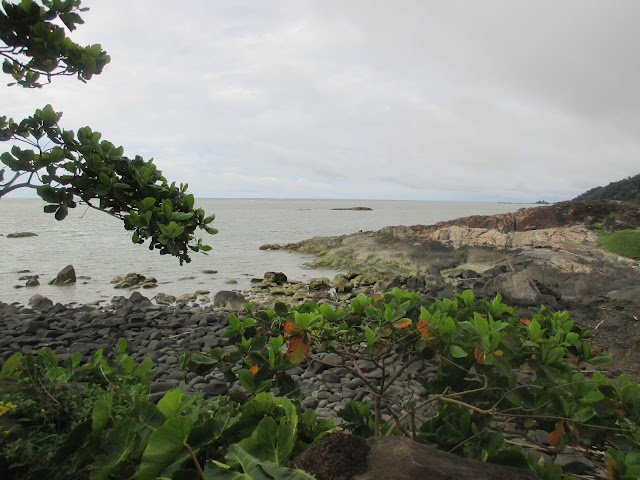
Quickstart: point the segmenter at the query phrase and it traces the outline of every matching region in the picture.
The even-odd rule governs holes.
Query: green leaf
[[[598,390],[595,390],[588,393],[581,398],[581,401],[585,403],[594,403],[604,399],[605,398],[603,394]]]
[[[168,419],[165,423],[151,434],[146,448],[143,453],[138,472],[137,480],[152,480],[161,475],[166,476],[177,470],[180,466],[173,463],[175,458],[185,449],[185,444],[192,427],[192,421],[190,417],[177,417]]]
[[[601,365],[610,364],[612,360],[612,358],[610,354],[601,354],[596,356],[589,358],[588,363],[596,365]]]
[[[299,470],[294,470],[289,468],[266,462],[262,462],[244,450],[237,444],[232,444],[225,456],[226,465],[216,461],[212,461],[206,465],[204,472],[205,476],[205,480],[270,480],[274,479],[281,480],[314,480],[312,476]]]
[[[154,206],[156,201],[154,197],[147,197],[143,199],[142,204],[144,210],[148,210]]]
[[[95,434],[100,432],[104,429],[108,422],[111,416],[112,408],[112,403],[110,398],[106,397],[101,397],[95,402],[92,412],[92,433]]]
[[[66,204],[61,204],[57,210],[55,214],[55,216],[56,220],[61,221],[65,219],[68,214],[68,208]]]
[[[184,196],[183,203],[185,207],[189,210],[192,210],[194,205],[194,201],[195,201],[193,194],[189,194]]]
[[[450,344],[450,349],[452,357],[457,358],[463,358],[468,356],[467,352],[464,351],[460,346],[452,344],[451,346]]]
[[[44,127],[50,127],[56,124],[60,116],[53,110],[52,106],[48,104],[41,111],[39,116],[42,120]]]
[[[127,347],[127,341],[124,337],[120,337],[117,342],[117,349],[119,353],[126,353]]]
[[[136,425],[134,420],[129,418],[117,425],[106,437],[106,443],[103,450],[105,454],[98,455],[95,462],[91,466],[92,473],[91,478],[97,480],[105,480],[109,478],[113,478],[112,473],[117,466],[126,461],[136,445]]]
[[[54,203],[59,203],[58,195],[56,189],[48,185],[41,185],[36,188],[37,193],[45,202]]]
[[[548,351],[544,362],[547,366],[548,365],[555,363],[561,360],[564,356],[564,349],[561,347],[555,347]]]
[[[10,356],[4,363],[0,372],[0,379],[5,379],[11,376],[15,371],[19,365],[22,358],[22,352],[16,352]]]
[[[159,400],[157,404],[157,408],[168,418],[172,418],[181,413],[183,391],[177,387],[171,390],[170,390]]]

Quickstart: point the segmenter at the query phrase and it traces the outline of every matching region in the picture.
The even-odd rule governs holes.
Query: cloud
[[[38,92],[1,88],[0,97],[5,113],[18,118],[49,102],[63,112],[66,129],[90,125],[113,143],[124,145],[128,154],[152,157],[168,177],[187,184],[200,197],[287,197],[529,201],[569,199],[589,188],[638,173],[640,106],[640,35],[635,25],[640,5],[632,0],[604,3],[596,0],[459,2],[420,0],[383,1],[285,0],[277,2],[197,1],[178,6],[165,0],[87,2],[86,24],[73,34],[80,42],[101,43],[113,58],[103,74],[84,85],[62,78]]]

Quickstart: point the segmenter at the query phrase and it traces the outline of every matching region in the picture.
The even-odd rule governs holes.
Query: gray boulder
[[[246,304],[246,298],[241,294],[236,292],[230,291],[220,291],[215,294],[214,300],[214,306],[222,307],[228,310],[239,311],[244,309]]]
[[[55,285],[59,286],[68,285],[76,283],[76,275],[74,267],[71,265],[69,265],[64,268],[57,274],[56,278],[49,282],[50,285]]]
[[[522,273],[503,273],[487,281],[483,289],[486,296],[495,296],[498,292],[503,296],[503,302],[509,304],[515,304],[521,306],[540,306],[545,300],[542,294],[533,281],[526,275]]]

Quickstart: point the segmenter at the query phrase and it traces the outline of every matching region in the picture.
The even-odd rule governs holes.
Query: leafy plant
[[[126,352],[126,341],[120,339],[114,360],[105,359],[99,349],[84,365],[78,355],[60,365],[51,350],[43,349],[35,356],[14,355],[4,364],[0,376],[13,384],[0,390],[3,408],[10,409],[17,422],[0,440],[1,466],[17,478],[68,478],[117,479],[134,477],[142,480],[160,478],[290,478],[294,480],[312,477],[289,468],[289,459],[334,427],[331,422],[320,422],[311,414],[300,415],[297,405],[286,398],[275,398],[269,393],[259,394],[246,403],[237,403],[222,397],[215,401],[186,396],[177,388],[166,393],[154,406],[147,398],[151,360],[147,358],[137,366]],[[304,434],[299,434],[300,417],[304,426]]]
[[[347,308],[336,310],[327,304],[319,306],[313,302],[294,307],[278,306],[271,310],[247,313],[243,319],[232,316],[226,335],[235,345],[234,349],[218,350],[195,361],[184,355],[184,366],[201,372],[221,367],[231,378],[237,377],[248,397],[270,388],[282,388],[294,396],[299,392],[285,383],[287,372],[301,364],[313,362],[346,369],[361,380],[372,403],[351,401],[341,413],[346,422],[343,426],[362,436],[403,434],[440,448],[477,459],[528,467],[549,479],[558,475],[558,468],[538,465],[518,446],[507,443],[500,426],[508,422],[518,424],[523,429],[532,422],[552,435],[552,447],[561,452],[568,443],[599,449],[612,444],[621,453],[638,451],[638,427],[640,397],[635,396],[638,386],[622,377],[616,382],[598,373],[588,376],[582,373],[583,365],[607,363],[611,358],[605,354],[593,354],[587,339],[588,331],[575,324],[566,312],[551,312],[543,306],[528,318],[514,318],[514,309],[502,303],[499,295],[492,299],[477,299],[470,290],[449,299],[425,301],[416,293],[395,289],[390,292],[372,297],[358,294]],[[382,400],[406,368],[422,358],[437,364],[436,375],[421,378],[428,394],[411,407],[385,406]],[[336,353],[343,360],[337,366],[311,356],[312,351]],[[420,426],[415,424],[416,412],[435,405],[435,414]],[[374,365],[375,376],[364,372],[362,364]],[[395,420],[391,423],[382,422],[383,412]]]

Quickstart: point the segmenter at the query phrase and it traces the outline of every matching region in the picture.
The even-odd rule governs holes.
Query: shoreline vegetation
[[[156,296],[155,304],[137,291],[102,306],[64,306],[36,296],[30,306],[0,304],[0,318],[5,335],[0,340],[0,426],[9,433],[0,444],[6,457],[4,478],[39,478],[40,468],[79,468],[100,478],[125,478],[124,474],[171,476],[188,469],[175,478],[216,478],[253,463],[268,478],[311,478],[297,466],[319,478],[338,478],[338,474],[383,476],[373,458],[392,450],[403,453],[384,461],[399,472],[408,458],[439,458],[437,451],[415,450],[407,438],[470,458],[490,462],[468,465],[480,478],[493,463],[515,465],[525,470],[501,470],[491,478],[535,475],[550,479],[572,474],[604,478],[614,467],[618,478],[636,478],[638,471],[638,413],[640,409],[640,353],[634,348],[639,291],[638,262],[597,249],[598,230],[612,233],[639,226],[640,212],[620,202],[571,202],[485,217],[469,217],[431,226],[391,227],[373,232],[298,243],[323,258],[337,254],[353,262],[348,272],[303,283],[290,280],[281,272],[268,272],[245,292],[219,291],[210,305],[197,305],[197,294],[179,299]],[[462,476],[462,461],[444,460],[447,473]],[[149,431],[137,423],[141,415],[151,415],[155,426]],[[93,459],[81,453],[88,447],[105,453]],[[377,269],[360,267],[364,255]],[[178,442],[173,435],[176,427],[185,433]],[[226,434],[201,437],[204,430]],[[370,470],[349,471],[349,464]],[[502,408],[511,420],[504,424]]]

